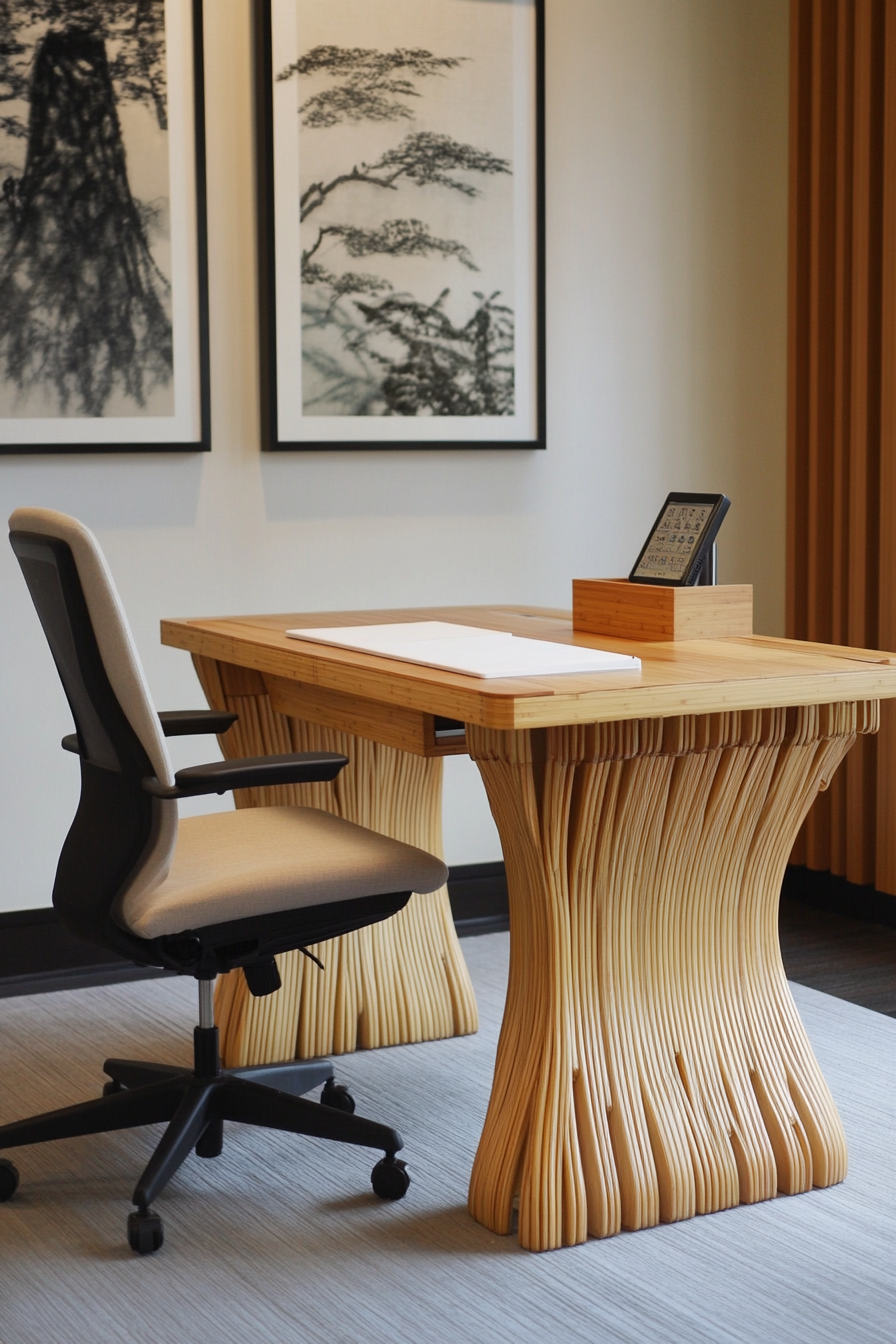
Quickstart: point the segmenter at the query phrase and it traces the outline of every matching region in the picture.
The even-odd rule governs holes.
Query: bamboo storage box
[[[573,579],[573,627],[576,632],[655,642],[752,636],[752,584],[681,587],[663,586],[631,583],[626,579]]]

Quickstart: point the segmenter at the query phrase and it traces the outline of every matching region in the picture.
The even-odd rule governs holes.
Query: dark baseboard
[[[459,938],[507,930],[509,926],[509,912],[506,877],[503,861],[469,865],[456,865],[451,870],[448,886],[453,919]]]
[[[790,900],[860,922],[896,928],[896,897],[876,890],[872,885],[858,885],[830,872],[812,870],[803,866],[788,866],[782,887],[782,900]]]
[[[0,913],[0,998],[158,977],[169,973],[153,967],[140,967],[77,938],[62,924],[56,911],[51,908]]]
[[[86,967],[68,972],[60,971],[5,977],[0,980],[0,999],[4,998],[73,989],[86,988],[170,976],[173,972],[154,967],[138,967],[131,963],[123,961],[111,964]]]
[[[0,914],[0,998],[143,979],[168,974],[155,968],[138,967],[76,938],[61,923],[54,909],[36,909]],[[788,867],[782,889],[782,899],[834,913],[859,922],[896,927],[896,898],[867,887],[858,886],[827,872],[816,872],[803,867]],[[454,866],[448,883],[452,913],[458,934],[461,938],[506,930],[509,926],[507,886],[503,862]]]
[[[0,998],[138,980],[170,974],[154,967],[140,967],[77,938],[64,926],[53,908],[0,913]],[[508,926],[507,890],[503,863],[455,866],[448,886],[454,921],[460,937],[506,930]]]

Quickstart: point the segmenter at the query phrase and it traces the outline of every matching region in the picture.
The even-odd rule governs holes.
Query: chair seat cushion
[[[151,890],[122,895],[113,914],[120,926],[147,940],[246,917],[400,891],[431,892],[443,886],[449,872],[439,858],[318,809],[302,807],[259,807],[181,819],[169,875]]]

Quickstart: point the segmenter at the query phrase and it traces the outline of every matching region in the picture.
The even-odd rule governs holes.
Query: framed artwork
[[[0,10],[0,454],[192,451],[210,448],[201,0],[5,0]]]
[[[266,450],[543,448],[545,444],[544,350],[543,0],[255,0],[258,98],[263,443]]]

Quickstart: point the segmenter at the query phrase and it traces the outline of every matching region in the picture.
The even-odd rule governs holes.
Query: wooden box
[[[630,583],[627,579],[573,579],[573,629],[578,632],[644,641],[668,641],[752,636],[752,584],[685,587],[672,587]]]

